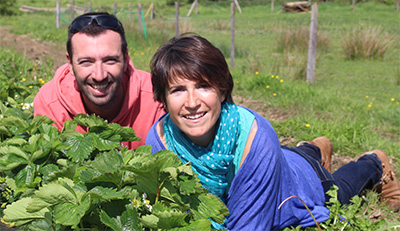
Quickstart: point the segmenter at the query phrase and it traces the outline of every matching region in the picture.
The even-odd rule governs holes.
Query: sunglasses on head
[[[74,34],[80,31],[86,27],[92,24],[94,19],[96,21],[98,25],[104,28],[113,30],[119,32],[124,32],[121,24],[118,19],[110,15],[104,14],[100,14],[96,15],[83,15],[78,17],[70,24],[69,28],[69,32],[73,34]]]

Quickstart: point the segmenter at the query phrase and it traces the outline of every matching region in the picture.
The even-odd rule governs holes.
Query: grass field
[[[307,35],[311,13],[284,13],[278,2],[272,12],[269,4],[247,5],[242,6],[242,13],[236,12],[235,25],[235,66],[230,68],[235,80],[234,93],[253,99],[262,100],[266,106],[275,108],[290,116],[285,121],[272,121],[279,136],[293,137],[297,140],[309,140],[322,135],[328,136],[334,143],[334,152],[353,157],[363,152],[375,149],[383,149],[392,157],[396,174],[400,175],[400,15],[395,6],[372,3],[358,4],[354,13],[350,4],[318,3],[318,37],[322,39],[317,51],[318,55],[314,85],[305,82],[307,51],[301,43]],[[140,69],[149,70],[149,62],[156,49],[175,34],[175,18],[174,6],[167,6],[164,1],[156,4],[156,18],[152,21],[148,16],[144,19],[146,24],[147,42],[142,31],[138,31],[137,14],[127,14],[122,11],[134,11],[134,2],[117,1],[120,12],[116,14],[124,23],[127,33],[130,54],[136,67]],[[229,64],[230,38],[230,5],[225,2],[200,4],[198,16],[192,13],[190,17],[186,15],[191,5],[185,2],[180,5],[180,32],[195,32],[207,38],[224,52]],[[11,32],[18,34],[29,34],[33,37],[62,44],[66,42],[66,22],[61,22],[61,29],[55,29],[55,15],[52,11],[39,13],[24,13],[18,16],[0,17],[0,25],[11,25]],[[379,57],[346,59],[348,51],[343,47],[346,41],[360,31],[367,40],[373,37],[382,42],[389,38],[386,44],[382,46],[385,51]],[[21,1],[17,3],[39,7],[54,7],[55,3],[42,3],[32,0]],[[101,5],[103,9],[112,11],[112,2],[104,0],[93,3],[94,8]],[[296,32],[294,42],[282,42],[287,32]],[[145,13],[152,1],[141,1]],[[76,0],[76,5],[84,6],[85,2]],[[61,1],[62,6],[66,7],[69,1]],[[65,10],[64,17],[68,21],[69,14]]]

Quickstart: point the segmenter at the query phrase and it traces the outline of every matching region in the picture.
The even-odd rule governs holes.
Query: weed
[[[390,35],[390,34],[383,31],[382,27],[379,26],[365,29],[360,26],[355,28],[350,32],[343,34],[343,41],[342,45],[345,56],[345,58],[351,60],[358,59],[383,58],[386,53],[391,46],[396,40],[395,36]]]

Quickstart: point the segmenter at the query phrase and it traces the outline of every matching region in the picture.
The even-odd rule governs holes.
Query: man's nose
[[[93,77],[94,81],[98,82],[102,82],[103,81],[107,78],[107,74],[102,63],[96,63]]]

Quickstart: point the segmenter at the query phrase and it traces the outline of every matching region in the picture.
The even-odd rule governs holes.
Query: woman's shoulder
[[[150,145],[153,146],[153,153],[160,150],[164,150],[166,146],[163,129],[163,126],[162,126],[165,115],[164,115],[158,119],[152,126],[149,131],[146,137],[146,142],[145,140],[146,145]]]
[[[251,109],[243,106],[238,106],[239,110],[239,112],[246,113],[251,113],[251,115],[255,117],[252,118],[256,119],[256,122],[259,128],[259,129],[274,130],[271,124],[268,119],[262,116],[258,113]]]

